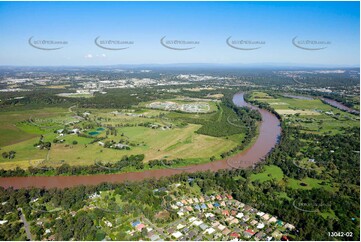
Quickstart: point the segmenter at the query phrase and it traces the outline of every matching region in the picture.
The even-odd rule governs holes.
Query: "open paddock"
[[[297,114],[304,115],[320,115],[320,113],[315,111],[307,110],[308,111],[304,110],[300,110],[284,109],[276,109],[276,112],[282,115],[293,115]]]
[[[262,97],[267,95],[266,93],[258,92],[254,92],[251,96],[252,99],[267,103],[278,113],[283,116],[285,122],[294,126],[299,126],[303,132],[312,133],[318,133],[335,134],[341,132],[342,128],[355,126],[359,126],[359,118],[324,103],[319,99],[303,99],[288,97],[281,97],[269,99],[257,98],[255,97]]]
[[[207,120],[210,116],[222,117],[223,110],[206,114],[182,113],[135,107],[135,110],[120,110],[116,113],[110,109],[84,109],[74,108],[70,113],[68,109],[52,110],[50,116],[40,112],[38,116],[31,109],[30,113],[34,117],[32,122],[22,122],[29,117],[25,113],[17,119],[5,119],[6,115],[2,116],[5,124],[14,126],[18,132],[24,133],[26,140],[18,139],[1,147],[3,152],[16,151],[15,158],[11,159],[0,157],[0,168],[7,169],[13,169],[17,167],[26,168],[43,160],[42,165],[57,166],[64,163],[72,165],[92,165],[95,161],[112,162],[118,161],[125,155],[145,154],[144,162],[156,159],[170,159],[183,158],[185,163],[197,163],[208,162],[212,156],[220,160],[221,154],[230,150],[240,144],[244,138],[244,134],[241,128],[239,133],[221,137],[217,137],[196,133],[203,125],[186,122],[184,117],[174,118],[178,115],[185,115],[196,120],[201,119]],[[131,149],[122,149],[106,148],[102,144],[112,141],[127,144]],[[41,139],[45,142],[51,142],[49,154],[47,149],[41,149],[35,146]],[[77,128],[82,136],[68,132]],[[78,121],[71,124],[63,125],[71,120]],[[75,112],[82,118],[74,119]],[[59,132],[65,128],[67,132]],[[93,140],[100,139],[100,143]],[[40,126],[45,124],[46,128]],[[109,126],[113,127],[111,132]]]

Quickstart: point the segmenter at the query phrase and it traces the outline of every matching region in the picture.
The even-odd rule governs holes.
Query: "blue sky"
[[[0,65],[94,65],[139,64],[202,63],[237,64],[312,65],[337,66],[359,66],[360,52],[359,41],[359,33],[360,10],[358,2],[0,2]],[[160,39],[164,36],[169,39],[200,41],[193,50],[182,51],[170,50],[160,45]],[[134,41],[130,48],[118,51],[101,49],[94,44],[94,39],[99,36],[104,39]],[[39,40],[60,40],[69,42],[62,49],[50,51],[39,50],[30,46],[27,40],[32,36]],[[230,36],[235,40],[265,41],[261,49],[249,51],[233,49],[226,44],[226,39]],[[313,51],[296,48],[291,41],[296,36],[302,40],[330,41],[326,49]]]

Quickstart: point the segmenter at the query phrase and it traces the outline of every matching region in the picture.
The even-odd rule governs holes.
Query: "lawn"
[[[328,212],[320,212],[320,215],[325,219],[338,219],[338,218],[335,214],[333,210],[329,210]]]
[[[250,178],[252,182],[253,181],[256,181],[263,182],[275,179],[278,181],[282,180],[283,176],[284,176],[282,171],[278,166],[272,165],[268,165],[270,166],[264,166],[264,171],[256,174],[252,174]]]
[[[301,180],[298,180],[291,178],[288,179],[288,182],[287,186],[293,189],[302,189],[307,190],[315,188],[315,189],[320,188],[322,188],[329,191],[333,191],[337,189],[336,187],[333,187],[328,183],[324,181],[317,179],[307,177]],[[323,182],[324,182],[324,184],[320,184]]]
[[[326,181],[324,181],[312,178],[306,177],[305,179],[299,180],[291,178],[287,178],[287,187],[294,189],[302,189],[306,190],[316,188],[322,188],[326,190],[333,191],[334,191],[338,188],[334,186],[332,186]],[[273,179],[277,181],[281,181],[283,179],[284,175],[282,171],[278,166],[272,165],[266,165],[263,172],[252,174],[250,178],[251,181],[257,181],[263,183],[261,182],[269,181]],[[281,197],[286,195],[284,194],[279,194],[281,195]]]

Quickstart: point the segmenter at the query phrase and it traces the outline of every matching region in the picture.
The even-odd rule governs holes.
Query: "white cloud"
[[[97,54],[96,57],[99,58],[106,58],[106,54]]]
[[[106,54],[96,54],[94,55],[92,54],[88,54],[83,57],[86,59],[100,58],[98,59],[102,58],[106,58],[107,57]]]

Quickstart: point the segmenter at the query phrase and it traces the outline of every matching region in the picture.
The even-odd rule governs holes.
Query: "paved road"
[[[24,224],[24,226],[28,240],[32,240],[32,236],[30,230],[30,226],[26,219],[24,214],[22,208],[17,209],[21,212],[20,217],[22,221]]]
[[[162,237],[163,235],[163,238],[168,238],[168,236],[163,233],[163,229],[159,228],[155,225],[148,219],[143,215],[142,217],[141,215],[141,219],[150,225],[153,229],[154,230],[158,232],[158,234],[159,232]]]

